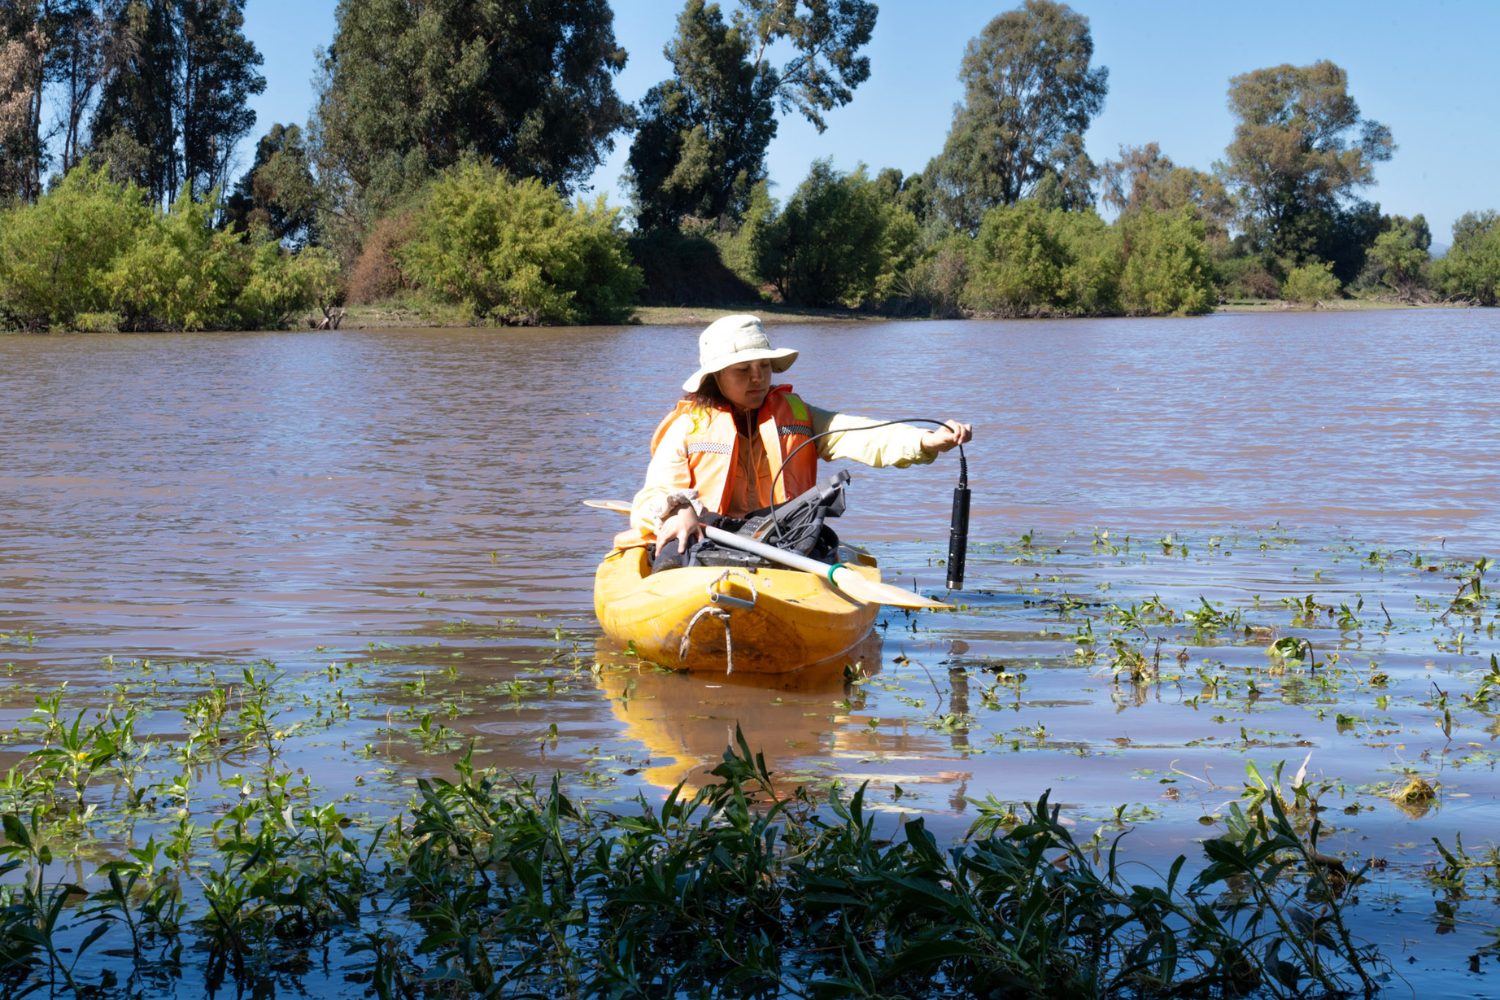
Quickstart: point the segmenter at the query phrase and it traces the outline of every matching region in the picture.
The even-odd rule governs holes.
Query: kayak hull
[[[834,659],[857,645],[871,630],[880,606],[852,599],[819,575],[782,568],[685,567],[651,574],[645,548],[633,548],[611,552],[596,570],[594,597],[596,614],[606,635],[642,658],[673,669],[764,674],[785,673]],[[874,581],[880,578],[873,559],[852,549],[841,552],[843,562]]]

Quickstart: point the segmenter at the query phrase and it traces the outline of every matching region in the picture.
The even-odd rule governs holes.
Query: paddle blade
[[[871,580],[854,570],[841,567],[834,572],[833,584],[852,597],[863,602],[915,609],[948,609],[951,605],[881,581]]]
[[[581,502],[586,506],[597,509],[608,510],[613,512],[629,514],[631,510],[630,504],[626,501],[586,499]]]

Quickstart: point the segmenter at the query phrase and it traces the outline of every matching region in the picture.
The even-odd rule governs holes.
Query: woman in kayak
[[[685,395],[661,422],[652,438],[652,455],[644,485],[632,501],[631,524],[634,538],[656,542],[655,568],[680,565],[683,553],[702,535],[702,525],[723,518],[743,518],[795,497],[817,484],[817,460],[851,460],[875,467],[921,465],[973,438],[970,425],[951,420],[928,431],[902,423],[867,429],[874,421],[820,409],[804,403],[787,385],[773,385],[771,375],[788,370],[799,354],[795,349],[773,349],[758,317],[743,314],[723,317],[709,325],[699,337],[699,368],[683,383]]]

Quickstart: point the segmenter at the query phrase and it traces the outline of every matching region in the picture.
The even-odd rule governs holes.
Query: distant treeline
[[[310,122],[274,125],[260,138],[250,168],[230,186],[230,151],[255,125],[245,100],[264,88],[260,55],[243,34],[243,0],[23,0],[0,6],[0,244],[0,320],[18,327],[223,328],[280,322],[315,303],[440,303],[479,323],[620,322],[640,303],[723,305],[765,301],[912,315],[1147,315],[1204,313],[1223,300],[1284,298],[1311,303],[1353,294],[1494,305],[1500,282],[1500,216],[1470,212],[1455,225],[1449,253],[1434,262],[1426,220],[1387,215],[1360,194],[1397,149],[1387,126],[1362,116],[1342,69],[1328,61],[1254,69],[1227,82],[1235,129],[1222,159],[1208,172],[1176,164],[1153,142],[1121,149],[1117,160],[1093,163],[1082,139],[1108,92],[1086,18],[1052,0],[1031,0],[994,18],[967,46],[958,71],[966,89],[943,147],[920,174],[862,167],[844,173],[820,161],[781,204],[771,197],[764,159],[782,115],[801,114],[817,127],[868,78],[873,2],[687,1],[666,52],[673,71],[634,107],[619,99],[613,80],[625,63],[605,0],[536,5],[516,0],[341,0]],[[627,210],[569,200],[624,134],[630,134]],[[141,221],[111,238],[71,228],[82,203]]]

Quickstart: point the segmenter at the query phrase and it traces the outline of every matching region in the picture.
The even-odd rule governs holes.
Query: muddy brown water
[[[306,743],[297,762],[330,792],[350,791],[358,774],[399,794],[412,775],[444,769],[449,757],[407,737],[419,702],[462,737],[477,736],[483,762],[534,774],[560,770],[587,794],[616,798],[702,780],[737,722],[786,780],[849,788],[868,780],[880,806],[961,834],[986,796],[1014,806],[1051,789],[1082,836],[1120,820],[1145,860],[1196,849],[1244,788],[1247,759],[1327,783],[1328,848],[1390,862],[1367,893],[1363,923],[1395,959],[1475,990],[1488,980],[1461,960],[1482,946],[1495,908],[1470,901],[1465,933],[1448,934],[1422,878],[1434,838],[1487,845],[1500,815],[1495,759],[1500,722],[1485,706],[1463,708],[1443,733],[1435,690],[1462,708],[1495,652],[1493,595],[1480,619],[1441,617],[1465,564],[1500,553],[1500,314],[1476,310],[1221,315],[1200,319],[777,325],[772,338],[804,352],[786,378],[813,403],[876,417],[959,417],[976,425],[967,460],[974,496],[967,584],[954,614],[888,614],[859,654],[869,677],[852,684],[839,671],[772,682],[647,670],[600,639],[591,606],[592,571],[620,520],[579,501],[630,497],[645,466],[647,438],[695,362],[696,327],[0,338],[0,725],[16,725],[37,694],[65,681],[81,704],[128,673],[267,661],[288,686],[316,692],[329,663],[361,663],[364,688],[342,738]],[[939,594],[956,455],[925,468],[874,471],[857,467],[842,535],[870,547],[894,581]],[[1118,683],[1108,638],[1114,633],[1159,659],[1160,683]],[[1266,646],[1284,636],[1309,638],[1323,670],[1272,672]],[[1124,633],[1105,615],[1156,598],[1177,612],[1177,622]],[[1436,800],[1399,809],[1387,793],[1413,773],[1435,783]],[[1236,629],[1194,629],[1181,615],[1203,603],[1237,616]],[[1324,611],[1299,620],[1290,604],[1311,594]]]

